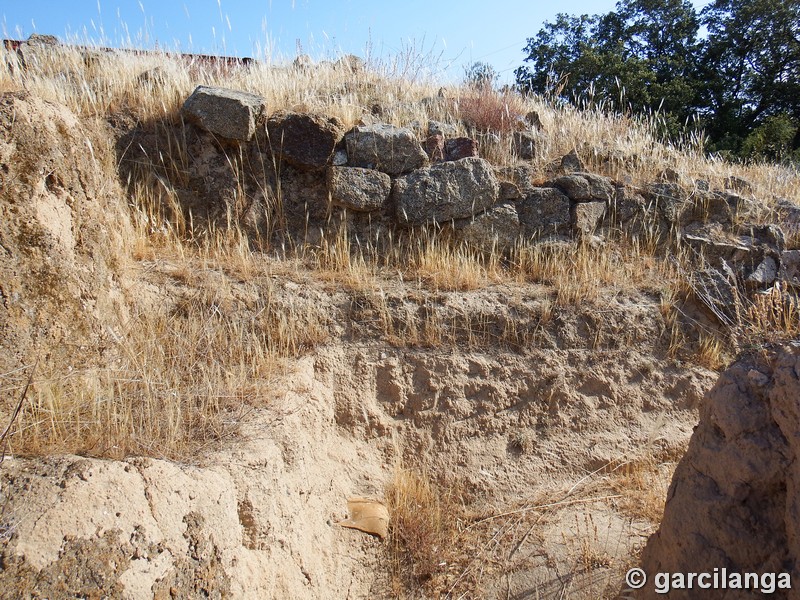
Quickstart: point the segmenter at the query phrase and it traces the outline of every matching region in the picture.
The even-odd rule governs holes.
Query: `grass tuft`
[[[386,492],[386,497],[391,517],[389,548],[393,592],[396,597],[415,597],[414,593],[423,590],[433,591],[442,589],[452,562],[460,553],[456,543],[463,516],[463,509],[458,502],[458,496],[453,489],[444,488],[434,483],[428,474],[398,467]]]

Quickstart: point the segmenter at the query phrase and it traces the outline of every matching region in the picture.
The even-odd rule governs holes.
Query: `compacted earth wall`
[[[800,346],[794,343],[742,358],[724,372],[701,404],[699,424],[693,434],[687,451],[677,467],[668,493],[663,520],[658,530],[649,540],[642,557],[642,567],[650,576],[650,582],[637,598],[696,598],[700,596],[711,598],[797,598],[798,566],[798,489],[796,485],[798,431],[800,425]],[[658,573],[668,574],[658,581]],[[696,577],[706,574],[702,582]],[[691,583],[689,573],[696,575]]]

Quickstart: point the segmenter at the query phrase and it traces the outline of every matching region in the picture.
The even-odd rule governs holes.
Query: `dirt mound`
[[[67,109],[23,93],[5,93],[0,99],[0,284],[0,372],[11,371],[38,358],[45,364],[52,362],[67,364],[97,353],[109,333],[104,329],[125,306],[122,278],[125,262],[123,246],[131,237],[131,227],[124,194],[117,179],[107,176],[115,171],[113,149],[109,145],[109,137],[101,122],[79,119]]]
[[[788,573],[794,582],[798,581],[797,561],[800,556],[800,514],[798,510],[797,491],[800,480],[798,461],[800,430],[800,344],[791,344],[765,353],[741,359],[724,372],[701,406],[700,423],[692,436],[687,453],[678,465],[669,491],[662,524],[649,541],[642,558],[642,566],[652,579],[656,573],[708,573],[726,579],[725,587],[734,588],[733,574],[756,573],[759,586],[766,586],[762,574]],[[672,589],[669,598],[730,598],[760,598],[765,594],[759,589],[741,590],[723,589],[723,583],[699,593],[696,581],[692,589]],[[652,580],[638,598],[659,598]],[[777,589],[772,597],[798,598],[798,592]]]

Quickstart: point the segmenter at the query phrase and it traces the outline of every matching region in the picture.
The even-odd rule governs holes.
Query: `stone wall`
[[[364,245],[393,230],[435,226],[452,232],[459,240],[483,249],[507,249],[521,241],[587,241],[595,245],[619,234],[664,244],[684,243],[708,270],[709,304],[726,295],[734,284],[762,290],[781,278],[789,285],[798,285],[798,250],[785,248],[784,234],[779,224],[765,225],[766,205],[731,189],[713,189],[704,181],[687,181],[670,169],[652,183],[638,187],[587,171],[575,153],[565,156],[548,181],[535,181],[530,148],[517,147],[517,165],[497,167],[481,157],[477,140],[458,136],[455,124],[430,121],[422,138],[420,124],[406,128],[383,123],[363,124],[346,131],[340,120],[320,115],[281,111],[269,114],[265,99],[245,92],[199,86],[182,107],[187,129],[170,134],[186,146],[178,158],[182,163],[181,178],[151,160],[171,144],[145,128],[132,131],[120,141],[122,170],[149,160],[152,170],[162,169],[184,208],[194,216],[240,224],[251,236],[272,241],[316,243],[347,225],[350,238]],[[534,146],[542,127],[528,124],[526,143]],[[731,181],[729,188],[746,189],[745,182]],[[799,208],[784,200],[786,210],[800,213]]]

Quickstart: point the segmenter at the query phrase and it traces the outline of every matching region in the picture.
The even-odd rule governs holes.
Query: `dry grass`
[[[610,243],[607,247],[598,248],[585,244],[548,246],[544,245],[520,245],[516,250],[512,273],[518,280],[544,284],[554,288],[557,306],[573,306],[587,302],[594,302],[610,294],[632,292],[636,290],[665,290],[671,295],[680,280],[671,259],[655,256],[636,243]]]
[[[610,242],[604,247],[593,247],[589,244],[569,243],[552,245],[521,242],[508,254],[498,251],[487,252],[453,240],[440,229],[427,229],[389,239],[384,248],[353,246],[348,239],[346,229],[341,229],[334,237],[322,239],[319,245],[301,249],[309,267],[317,271],[322,279],[336,282],[350,289],[359,291],[379,289],[382,281],[400,280],[432,292],[471,291],[505,283],[532,283],[546,285],[554,291],[555,305],[565,307],[594,302],[618,293],[632,293],[638,290],[658,290],[669,295],[676,295],[683,284],[674,265],[676,254],[671,258],[655,256],[654,251],[637,242]]]
[[[702,155],[699,139],[689,139],[677,146],[656,142],[657,118],[639,118],[607,112],[601,105],[583,109],[567,106],[554,107],[541,98],[447,86],[424,74],[435,70],[435,58],[417,47],[404,48],[398,55],[382,61],[368,59],[366,69],[353,72],[330,63],[300,69],[273,63],[271,59],[224,68],[208,63],[197,63],[162,51],[139,54],[116,52],[84,51],[64,45],[40,56],[41,60],[31,68],[21,69],[15,53],[2,49],[5,68],[0,69],[0,89],[25,89],[46,99],[64,104],[79,114],[105,117],[116,114],[132,115],[140,121],[174,123],[180,106],[197,85],[219,85],[258,93],[264,97],[271,110],[286,109],[315,111],[340,118],[347,128],[378,106],[381,120],[405,127],[415,121],[424,125],[429,118],[454,123],[469,122],[477,130],[499,133],[501,140],[492,151],[500,164],[513,162],[508,136],[518,126],[519,118],[534,109],[540,116],[545,129],[532,165],[543,174],[550,163],[576,148],[588,168],[617,177],[628,176],[638,183],[650,182],[666,167],[673,168],[689,180],[702,179],[720,188],[731,175],[750,181],[756,198],[784,197],[800,201],[797,171],[785,167],[764,164],[736,165]]]
[[[764,293],[757,294],[746,309],[746,335],[752,339],[774,342],[785,340],[797,339],[800,335],[800,300],[796,292],[787,291],[782,284],[778,283]]]
[[[404,261],[406,278],[412,278],[424,283],[432,291],[467,291],[484,287],[490,282],[499,280],[502,276],[497,255],[486,257],[464,244],[455,245],[433,232],[427,232],[414,237],[411,243],[411,250]],[[396,266],[401,267],[400,260]]]
[[[457,101],[457,113],[460,118],[469,128],[482,133],[507,133],[519,130],[524,121],[526,106],[524,100],[518,95],[511,93],[499,93],[486,86],[477,89],[469,88]]]
[[[184,459],[195,456],[235,432],[246,411],[273,399],[276,379],[285,373],[286,359],[298,356],[326,339],[328,332],[315,308],[280,302],[267,283],[265,292],[254,311],[244,318],[227,308],[224,292],[218,285],[201,288],[169,310],[157,309],[134,317],[110,333],[108,366],[89,368],[74,367],[36,375],[10,444],[10,451],[17,455],[71,453],[93,456],[120,457],[136,454]]]
[[[624,572],[630,567],[642,533],[627,529],[623,522],[606,518],[620,506],[623,511],[631,510],[635,520],[659,516],[650,523],[657,524],[664,499],[661,482],[647,489],[655,481],[649,468],[629,462],[613,471],[613,464],[590,474],[572,484],[569,489],[544,491],[499,511],[477,512],[464,506],[459,499],[464,494],[454,493],[455,487],[437,485],[430,475],[398,468],[387,492],[392,524],[387,552],[391,567],[394,597],[482,598],[490,591],[505,593],[499,576],[537,568],[541,578],[532,589],[530,580],[526,580],[526,592],[568,599],[614,599],[620,588]],[[646,497],[645,513],[635,510],[636,503]],[[560,531],[558,540],[552,539],[554,531]],[[511,594],[511,585],[508,581],[507,593]]]
[[[612,487],[623,497],[619,507],[627,514],[636,519],[645,519],[656,525],[662,520],[666,496],[677,462],[671,461],[659,461],[651,453],[640,457],[625,461],[614,467],[611,482]]]
[[[388,547],[393,593],[397,598],[414,597],[419,590],[438,591],[442,589],[453,562],[462,553],[456,541],[463,525],[464,509],[459,503],[456,491],[435,484],[428,475],[398,467],[393,479],[386,492],[386,498],[391,518],[390,538]]]
[[[713,335],[709,334],[701,333],[698,340],[695,359],[698,364],[712,370],[719,370],[727,364],[727,360],[725,355],[726,345],[724,341]]]

